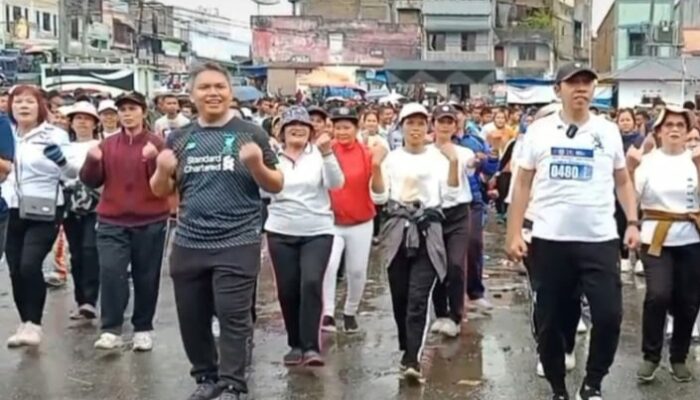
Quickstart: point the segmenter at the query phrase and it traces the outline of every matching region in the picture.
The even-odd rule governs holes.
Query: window
[[[333,53],[337,54],[343,52],[344,42],[344,37],[342,33],[330,33],[328,36],[328,42],[329,50]]]
[[[640,56],[644,56],[644,49],[645,35],[642,33],[628,33],[628,43],[629,41],[628,50],[628,55],[631,57]]]
[[[6,30],[9,34],[11,26],[9,22],[11,21],[10,16],[10,6],[8,5],[5,6],[5,12]]]
[[[24,11],[24,17],[27,22],[28,23],[29,23],[29,19],[28,8],[25,8]]]
[[[15,21],[20,20],[22,17],[22,11],[21,7],[13,6],[12,13],[13,17],[12,20]]]
[[[583,47],[583,26],[581,22],[579,21],[575,21],[574,24],[574,45],[579,47]]]
[[[477,34],[474,32],[463,32],[461,35],[461,52],[472,52],[476,51],[476,44]]]
[[[446,33],[442,32],[427,32],[428,40],[428,51],[446,51]]]
[[[113,39],[115,43],[121,45],[128,46],[132,45],[132,33],[128,25],[124,24],[119,19],[113,19]]]
[[[58,35],[57,28],[58,30],[57,17],[55,14],[52,16],[53,26],[53,33],[54,37],[57,37]]]
[[[77,18],[73,18],[72,20],[71,18],[71,25],[70,29],[71,29],[70,35],[71,39],[76,40],[80,39],[79,38],[79,22]]]
[[[532,61],[536,60],[536,44],[522,44],[518,46],[518,56],[519,60],[523,60]]]
[[[51,32],[51,14],[44,12],[42,14],[42,30],[46,32]]]
[[[39,30],[41,25],[41,21],[40,14],[42,14],[38,11],[37,10],[35,14],[36,20],[36,29]]]

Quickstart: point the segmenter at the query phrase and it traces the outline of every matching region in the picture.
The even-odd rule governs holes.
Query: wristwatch
[[[640,221],[636,220],[631,220],[627,221],[627,226],[630,227],[635,227],[640,228],[641,226],[641,225]]]

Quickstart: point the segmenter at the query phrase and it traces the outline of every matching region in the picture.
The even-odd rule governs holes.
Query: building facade
[[[610,72],[622,69],[644,58],[670,58],[678,56],[679,43],[679,31],[680,25],[675,13],[675,0],[616,0],[598,29],[594,52],[595,65],[600,72]]]

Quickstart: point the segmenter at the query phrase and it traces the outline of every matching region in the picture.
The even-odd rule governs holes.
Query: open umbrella
[[[265,95],[256,88],[252,86],[233,86],[233,93],[235,98],[242,102],[253,102],[258,100]]]

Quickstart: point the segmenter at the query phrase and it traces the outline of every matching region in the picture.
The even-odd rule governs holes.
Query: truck
[[[157,69],[151,65],[143,64],[136,64],[131,60],[123,59],[116,62],[97,62],[93,59],[76,62],[54,63],[41,65],[40,83],[42,88],[47,91],[56,90],[63,93],[73,91],[79,88],[89,92],[109,93],[113,98],[128,91],[137,91],[149,97],[153,95],[155,91],[160,85]]]

